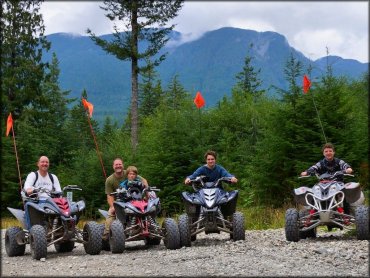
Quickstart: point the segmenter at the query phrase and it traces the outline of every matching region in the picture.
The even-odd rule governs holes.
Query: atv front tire
[[[93,221],[89,221],[84,225],[83,232],[84,248],[86,253],[92,255],[96,255],[100,253],[102,248],[102,237],[99,224]]]
[[[300,238],[299,235],[299,215],[297,210],[295,209],[291,208],[286,211],[285,218],[285,230],[286,240],[289,241],[298,242]]]
[[[46,232],[44,227],[40,225],[36,225],[32,226],[29,233],[29,239],[30,243],[31,255],[33,259],[39,260],[42,258],[46,258],[47,254],[47,245]]]
[[[6,252],[9,257],[18,256],[23,256],[25,252],[26,244],[18,244],[17,239],[17,234],[23,232],[23,230],[19,227],[11,227],[6,230],[5,237],[5,246]]]
[[[357,239],[360,240],[368,240],[370,239],[369,228],[369,207],[365,206],[362,205],[357,208],[355,213],[355,217],[357,234]]]
[[[189,247],[191,246],[191,235],[190,224],[190,220],[187,214],[183,214],[179,216],[178,223],[178,227],[180,235],[180,246],[184,246]]]
[[[110,228],[110,233],[109,237],[110,247],[112,253],[123,253],[123,252],[125,248],[125,239],[124,228],[122,224],[119,220],[114,220],[111,225]]]
[[[167,249],[172,249],[172,250],[180,248],[180,233],[178,227],[176,223],[173,219],[169,218],[166,218],[163,223],[162,227],[164,231],[164,245],[165,245]]]
[[[233,212],[232,225],[232,240],[235,241],[241,240],[245,240],[244,218],[244,215],[240,212],[235,212],[234,214]]]

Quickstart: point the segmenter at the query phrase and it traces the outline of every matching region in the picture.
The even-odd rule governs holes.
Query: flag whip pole
[[[96,149],[100,162],[103,172],[105,179],[106,177],[107,179],[106,174],[103,162],[101,156],[97,142],[96,137],[93,130],[89,116],[87,116],[89,125],[90,127],[91,133],[93,137],[96,148]]]
[[[94,140],[95,145],[97,154],[102,168],[103,173],[105,178],[107,178],[103,162],[101,156],[99,148],[97,142],[96,137],[91,124],[90,117],[91,115],[92,117],[92,111],[93,107],[91,103],[89,103],[83,98],[82,97],[82,102],[85,109],[91,133]],[[91,108],[91,112],[90,110]],[[89,115],[90,113],[90,116]]]
[[[327,141],[323,126],[321,121],[319,113],[315,102],[313,93],[311,93],[314,106],[316,113],[317,114],[320,126],[325,140],[325,143],[327,143]],[[303,78],[303,92],[306,93],[308,92],[311,86],[311,82],[307,75],[304,75]]]
[[[324,130],[319,114],[314,98],[313,93],[311,93],[313,102],[318,118],[320,126],[322,130],[323,135],[325,140],[325,143],[327,143],[327,140]]]
[[[22,182],[21,175],[20,171],[19,162],[17,151],[16,143],[15,139],[15,135],[14,131],[13,126],[11,127],[12,131],[13,141],[14,147],[16,158],[17,167],[19,180],[20,189],[20,193],[22,189]]]

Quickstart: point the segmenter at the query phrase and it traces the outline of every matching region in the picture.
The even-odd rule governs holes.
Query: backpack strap
[[[53,176],[49,171],[48,173],[49,177],[52,183],[52,186],[55,191],[54,184],[54,180]]]
[[[34,172],[36,177],[34,183],[33,182],[33,187],[34,187],[38,179],[38,171],[36,171]]]

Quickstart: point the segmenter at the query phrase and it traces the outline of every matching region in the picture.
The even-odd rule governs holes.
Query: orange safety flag
[[[86,100],[87,99],[82,98],[82,103],[85,109],[87,109],[89,112],[90,117],[92,117],[93,109],[93,104],[92,104]]]
[[[13,125],[13,121],[11,113],[9,113],[9,115],[7,119],[7,123],[6,136],[8,136],[11,129]]]
[[[309,79],[306,75],[304,75],[303,80],[303,92],[306,93],[309,91],[311,84],[311,83]]]
[[[200,92],[198,91],[194,99],[194,102],[197,108],[199,109],[205,105],[205,101]]]

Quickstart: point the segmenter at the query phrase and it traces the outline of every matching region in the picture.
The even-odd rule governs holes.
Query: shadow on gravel
[[[336,241],[350,241],[357,240],[356,237],[352,236],[338,235],[320,235],[315,238],[311,238],[306,240],[313,241],[325,242]]]
[[[231,240],[227,238],[199,238],[201,239],[196,239],[196,240],[192,242],[191,246],[193,247],[200,246],[206,246],[206,247],[210,245],[217,245],[224,244],[229,241]]]

